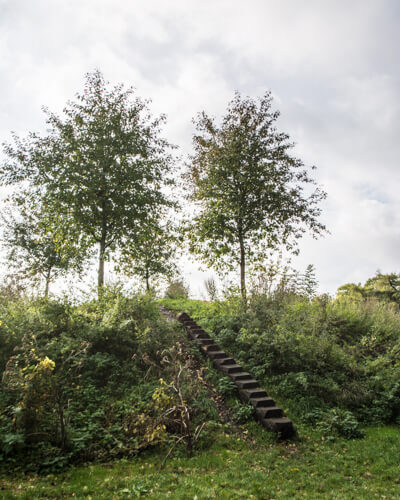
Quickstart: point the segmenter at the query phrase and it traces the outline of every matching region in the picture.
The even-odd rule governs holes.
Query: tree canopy
[[[148,291],[154,286],[154,282],[162,277],[171,279],[177,271],[176,261],[178,240],[175,229],[171,221],[157,217],[153,218],[149,216],[148,221],[140,229],[138,233],[132,241],[128,238],[126,243],[122,249],[119,268],[127,275],[136,276],[143,280]]]
[[[283,246],[292,251],[297,251],[296,241],[308,230],[315,236],[322,234],[326,228],[318,220],[320,213],[319,202],[327,196],[315,183],[301,160],[289,153],[293,147],[288,135],[277,130],[275,124],[280,112],[272,111],[272,95],[268,92],[257,101],[235,94],[220,125],[205,113],[200,113],[194,121],[196,132],[193,138],[194,152],[190,159],[186,177],[189,183],[190,198],[196,205],[197,211],[187,228],[191,251],[197,254],[206,263],[219,269],[231,269],[239,265],[242,296],[246,298],[246,264],[260,262],[265,259],[268,251]]]
[[[79,234],[72,234],[73,226],[68,228],[70,235],[66,238],[65,226],[61,222],[56,214],[47,212],[45,206],[36,206],[32,200],[26,198],[15,207],[13,211],[9,210],[2,216],[3,226],[3,244],[7,251],[7,258],[9,266],[22,278],[35,282],[43,278],[45,285],[44,296],[48,296],[50,282],[72,270],[78,273],[82,272],[87,252],[84,242],[80,241]]]
[[[338,296],[341,297],[347,296],[356,299],[364,299],[373,298],[381,300],[385,302],[391,302],[400,304],[400,274],[394,273],[387,274],[377,271],[375,275],[367,280],[364,285],[351,283],[348,283],[338,288]]]
[[[14,136],[14,143],[5,145],[7,159],[0,168],[0,183],[5,184],[29,184],[29,189],[62,218],[67,218],[81,234],[85,235],[92,244],[98,244],[99,250],[98,285],[102,285],[104,281],[104,261],[110,252],[123,245],[128,233],[131,241],[138,229],[146,220],[149,212],[172,205],[161,188],[172,181],[168,178],[172,167],[171,145],[161,137],[161,126],[165,120],[164,116],[153,118],[148,108],[148,102],[136,96],[133,88],[125,89],[122,84],[111,88],[99,71],[86,74],[86,83],[83,93],[77,95],[75,101],[67,102],[62,118],[46,109],[48,132],[44,138],[32,132],[25,140]]]

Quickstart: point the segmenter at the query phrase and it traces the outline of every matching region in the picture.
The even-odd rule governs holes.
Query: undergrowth
[[[400,315],[398,305],[373,299],[359,300],[345,296],[333,299],[326,295],[310,298],[291,293],[281,294],[254,293],[250,298],[246,307],[236,294],[224,300],[211,302],[188,300],[163,300],[164,305],[176,311],[185,311],[210,333],[221,347],[255,377],[295,420],[310,421],[309,415],[317,414],[332,436],[358,437],[362,435],[357,422],[370,425],[400,422]]]
[[[166,453],[177,442],[185,444],[189,455],[206,434],[203,424],[213,418],[216,412],[209,400],[182,332],[164,319],[155,301],[147,295],[124,296],[117,288],[105,288],[99,300],[91,300],[77,305],[68,301],[21,298],[0,301],[0,368],[2,375],[0,394],[0,462],[5,469],[45,472],[58,470],[69,464],[132,457],[151,447],[156,447]]]

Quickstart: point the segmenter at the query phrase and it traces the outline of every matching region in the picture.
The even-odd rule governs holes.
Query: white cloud
[[[200,110],[220,117],[235,89],[255,97],[271,87],[275,98],[275,105],[283,112],[278,124],[297,142],[296,152],[308,164],[317,164],[316,179],[323,184],[330,197],[324,205],[323,219],[333,234],[318,242],[306,237],[301,245],[299,267],[315,261],[322,288],[331,291],[344,282],[354,279],[363,281],[378,268],[398,271],[397,255],[400,239],[398,188],[400,180],[399,159],[400,108],[399,61],[400,39],[398,28],[400,9],[396,0],[281,0],[251,0],[245,4],[239,0],[201,1],[183,0],[135,2],[103,0],[16,0],[12,2],[0,1],[0,135],[2,140],[8,140],[10,129],[22,133],[45,128],[41,105],[57,111],[82,88],[84,73],[98,67],[113,84],[122,81],[137,88],[139,95],[153,98],[152,107],[156,113],[166,112],[168,116],[167,134],[170,140],[181,145],[185,154],[190,148],[192,129],[191,118]],[[193,270],[195,283],[201,282],[197,272]]]

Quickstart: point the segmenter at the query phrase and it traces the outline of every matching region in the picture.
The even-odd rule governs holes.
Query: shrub
[[[238,402],[237,401],[233,408],[233,418],[236,423],[241,424],[245,423],[252,418],[253,414],[254,414],[254,410],[253,406],[246,404],[242,404]]]
[[[165,297],[171,299],[187,299],[189,295],[189,291],[187,286],[186,285],[183,280],[178,280],[170,282],[165,292]]]
[[[192,300],[185,307],[179,306],[190,314],[215,338],[217,343],[265,386],[271,394],[280,398],[296,419],[315,409],[337,408],[351,412],[356,418],[365,423],[381,423],[396,422],[400,414],[400,315],[397,305],[371,299],[355,301],[345,296],[333,299],[326,295],[310,299],[301,295],[280,292],[267,294],[253,293],[246,309],[237,297],[231,296],[223,302],[207,303]]]
[[[323,432],[325,439],[329,440],[333,440],[339,437],[343,437],[347,439],[361,438],[365,436],[365,432],[359,428],[359,424],[357,420],[350,411],[333,408],[320,415],[320,419],[316,422],[317,428]]]
[[[99,299],[75,305],[67,301],[23,299],[3,303],[0,307],[0,335],[4,342],[0,349],[3,382],[0,392],[0,452],[5,464],[18,461],[20,467],[36,471],[54,469],[73,463],[90,460],[101,460],[132,455],[145,448],[171,439],[170,435],[180,435],[182,428],[169,426],[160,417],[153,397],[159,385],[159,379],[163,377],[172,392],[173,375],[165,363],[167,347],[185,339],[160,314],[157,304],[147,295],[124,296],[117,288],[105,288]],[[181,384],[185,399],[192,409],[194,430],[211,416],[194,405],[191,389],[195,380],[191,372]],[[200,384],[193,394],[201,398],[202,388]]]
[[[234,384],[232,380],[227,377],[223,376],[218,380],[217,385],[217,390],[222,396],[227,397],[231,396],[236,393],[237,389],[235,384]]]

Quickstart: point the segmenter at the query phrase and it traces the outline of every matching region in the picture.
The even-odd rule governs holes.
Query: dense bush
[[[170,326],[160,314],[157,304],[147,296],[140,295],[129,297],[124,296],[116,289],[105,289],[100,299],[74,305],[67,301],[19,298],[0,301],[0,324],[2,387],[0,393],[0,457],[6,464],[34,470],[46,470],[74,462],[129,456],[154,444],[174,442],[182,436],[189,449],[193,446],[196,432],[207,417],[199,404],[205,395],[189,356],[180,346],[184,338],[178,331]]]
[[[167,288],[165,292],[165,297],[169,299],[187,299],[189,295],[189,291],[187,286],[182,279],[177,279],[179,280],[172,281],[169,283]]]
[[[0,457],[4,465],[34,470],[54,469],[72,463],[133,455],[153,445],[182,443],[191,453],[207,420],[218,420],[218,413],[207,392],[207,377],[202,376],[193,345],[185,345],[185,336],[163,319],[156,303],[147,295],[124,296],[116,289],[105,289],[100,298],[79,304],[63,301],[31,299],[14,294],[0,294],[0,367],[2,374],[0,397]],[[309,298],[291,293],[267,294],[252,294],[246,308],[237,295],[215,302],[163,299],[166,306],[188,312],[214,336],[219,344],[253,374],[293,417],[318,426],[329,440],[338,436],[361,437],[358,421],[369,423],[399,422],[400,404],[400,316],[397,305],[372,298],[360,299],[344,295],[334,300],[326,296]],[[219,377],[215,383],[219,391],[229,397],[236,391],[229,379]],[[253,409],[240,404],[234,408],[234,418],[239,422],[246,421]]]
[[[250,418],[254,416],[254,410],[253,406],[236,401],[236,403],[233,407],[233,418],[235,422],[240,424],[246,422],[251,419]]]
[[[317,409],[310,413],[303,416],[304,420],[313,425],[321,431],[325,440],[333,441],[338,437],[343,437],[348,439],[357,438],[361,438],[365,436],[365,431],[359,428],[359,423],[352,413],[347,410],[333,408],[328,410],[322,411]]]
[[[169,307],[185,310],[216,338],[219,345],[236,359],[266,387],[270,394],[278,398],[297,419],[318,409],[322,411],[347,411],[364,423],[386,423],[399,421],[400,409],[400,316],[398,305],[371,298],[358,300],[350,296],[343,296],[333,299],[325,295],[311,299],[294,293],[256,293],[251,296],[246,308],[236,295],[225,301],[210,303],[195,301],[169,301]]]

